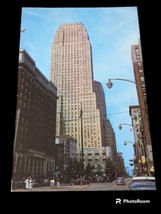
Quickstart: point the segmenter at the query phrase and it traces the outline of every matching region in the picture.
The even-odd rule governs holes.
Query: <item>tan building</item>
[[[18,77],[17,98],[17,105],[16,124],[14,145],[13,158],[14,156],[13,165],[13,177],[22,178],[27,176],[31,176],[34,178],[39,177],[48,176],[52,174],[55,167],[55,152],[54,148],[55,140],[56,112],[57,90],[56,86],[44,76],[36,66],[35,62],[28,53],[24,50],[20,50],[19,55]]]
[[[112,155],[111,148],[110,146],[108,147],[99,147],[93,148],[95,147],[89,148],[84,148],[84,164],[85,168],[89,163],[93,168],[93,166],[97,167],[95,166],[100,165],[105,171],[106,163],[106,159],[109,158],[112,160]],[[81,151],[82,150],[78,149],[78,160],[81,159]]]
[[[91,46],[88,34],[83,24],[79,23],[75,23],[73,24],[62,24],[56,32],[52,46],[51,55],[51,79],[54,83],[58,90],[57,115],[57,120],[56,135],[59,136],[62,134],[68,135],[76,139],[77,143],[77,148],[80,149],[83,141],[83,148],[100,147],[102,146],[101,124],[100,121],[100,111],[97,107],[96,102],[96,95],[93,90],[93,74],[92,57]],[[81,119],[80,115],[81,111],[81,105],[82,107],[82,131],[81,128]]]

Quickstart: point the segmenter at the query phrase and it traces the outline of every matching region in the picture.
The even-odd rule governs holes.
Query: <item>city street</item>
[[[87,185],[81,185],[83,186],[78,185],[60,184],[60,186],[58,186],[51,188],[50,186],[44,187],[36,187],[31,190],[19,189],[12,190],[12,192],[45,192],[54,191],[52,192],[59,191],[63,191],[61,192],[68,191],[124,191],[129,190],[129,184],[131,179],[127,178],[126,179],[126,184],[124,185],[116,185],[116,183],[115,181],[111,182],[97,183],[91,183]]]

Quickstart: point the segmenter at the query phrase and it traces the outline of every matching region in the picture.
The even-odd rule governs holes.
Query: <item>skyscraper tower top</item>
[[[89,40],[89,37],[87,31],[85,27],[82,23],[71,23],[67,24],[62,24],[57,31],[55,36],[54,41],[59,43],[74,42]]]
[[[72,28],[78,27],[76,28],[84,27],[84,24],[82,23],[68,23],[60,25],[60,28],[65,28],[74,27]]]

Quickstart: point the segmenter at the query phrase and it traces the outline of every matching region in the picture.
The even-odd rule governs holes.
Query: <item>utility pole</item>
[[[84,155],[83,140],[83,123],[82,118],[83,114],[82,107],[82,102],[81,105],[81,110],[80,114],[81,124],[81,166],[80,181],[80,185],[82,185],[83,170],[83,167]]]

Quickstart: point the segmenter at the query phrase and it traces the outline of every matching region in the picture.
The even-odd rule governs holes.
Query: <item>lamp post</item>
[[[132,126],[133,128],[133,125],[125,123],[120,123],[118,127],[120,131],[121,129],[122,131],[122,125]]]
[[[111,89],[113,85],[114,84],[110,81],[113,80],[118,80],[125,81],[135,84],[138,88],[138,86],[141,87],[143,86],[137,83],[133,80],[126,79],[122,78],[111,78],[107,80],[109,81],[106,83],[106,84],[109,89]],[[146,149],[145,143],[143,137],[143,130],[141,130],[141,136],[142,134],[141,138],[143,142],[144,151],[145,155],[145,158],[147,158]],[[118,128],[121,130],[122,128],[121,123]],[[124,145],[128,144],[126,143],[126,141]],[[143,108],[142,112],[144,110]],[[126,125],[128,125],[127,123]],[[135,147],[135,144],[134,145]]]
[[[121,78],[112,78],[107,80],[109,81],[106,83],[106,84],[109,89],[111,89],[113,85],[114,84],[110,81],[113,80],[120,80],[129,82],[133,83],[137,86],[142,86],[138,84],[135,82],[135,81],[127,79]]]
[[[124,143],[125,147],[128,143],[129,144],[133,143],[134,146],[135,142],[129,141],[124,141]]]
[[[149,136],[148,132],[149,134],[149,129],[145,136],[143,136],[143,130],[141,130],[142,134],[141,132],[142,138],[141,136],[143,143],[144,151],[146,163],[147,163],[147,168],[149,168],[149,162],[147,161],[149,157],[149,155],[147,153],[146,148],[147,150],[146,145],[147,147],[146,143],[147,139],[149,139],[148,135]],[[111,89],[113,85],[114,84],[110,81],[113,80],[120,80],[129,82],[135,84],[135,85],[140,87],[142,88],[143,86],[137,83],[133,80],[126,79],[122,78],[110,78],[106,84],[109,89]],[[145,107],[141,107],[143,108],[140,108],[142,112],[143,115],[143,112],[147,112],[145,111]],[[146,126],[144,121],[144,127],[147,131],[147,124]],[[145,122],[147,119],[147,118],[145,119],[144,117]],[[140,101],[140,105],[142,105],[141,103]],[[147,173],[149,173],[148,171],[147,169]]]

